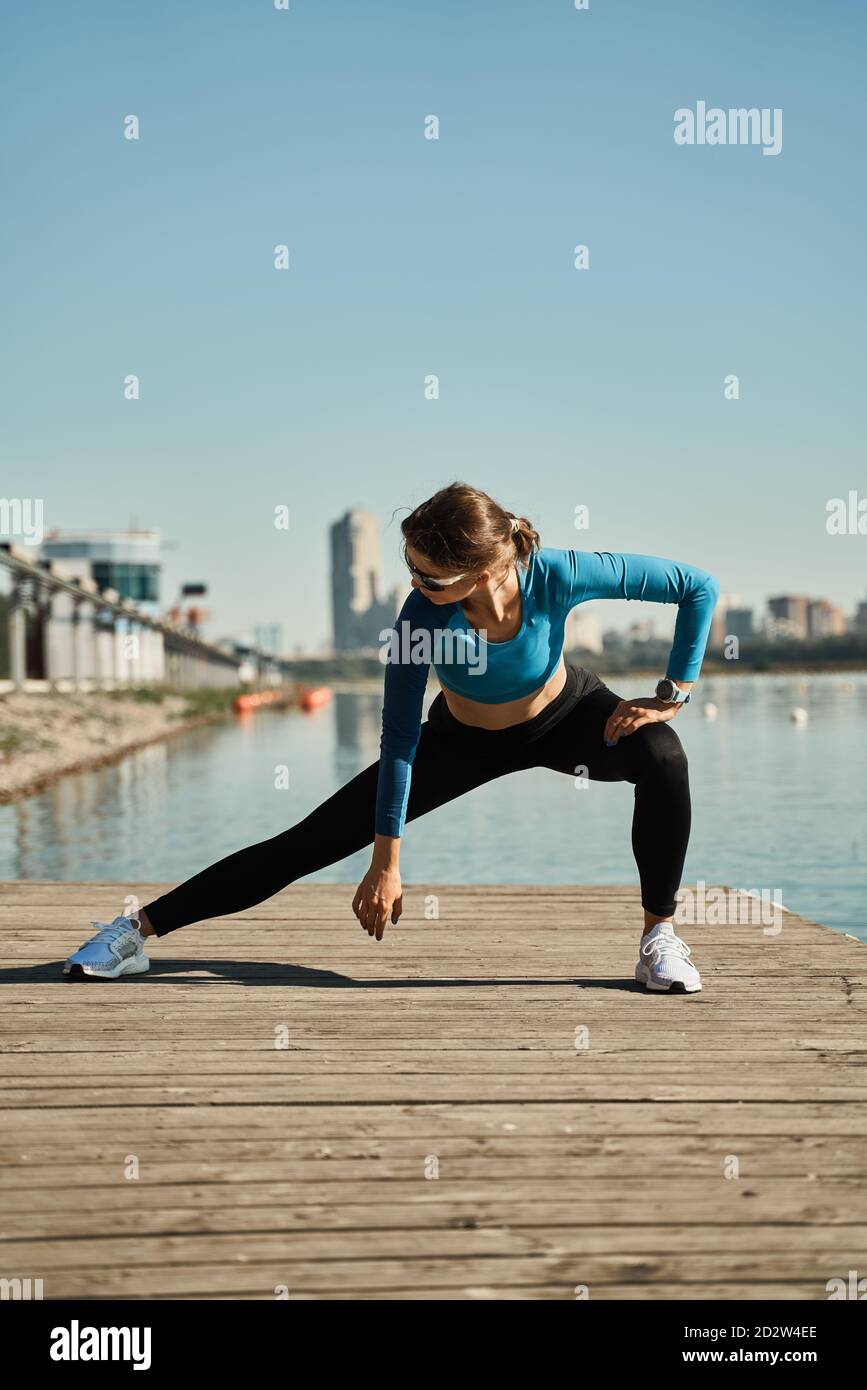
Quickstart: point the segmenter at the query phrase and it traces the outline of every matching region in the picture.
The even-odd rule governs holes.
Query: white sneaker
[[[95,936],[69,957],[63,967],[63,972],[69,979],[80,979],[86,977],[114,979],[124,975],[143,973],[149,969],[150,962],[144,950],[144,940],[135,922],[127,916],[118,916],[110,925],[96,921],[91,924],[100,929]]]
[[[699,972],[689,959],[691,952],[687,944],[675,934],[672,923],[658,923],[642,940],[640,948],[640,957],[635,970],[635,979],[649,990],[661,992],[698,992],[702,988]]]

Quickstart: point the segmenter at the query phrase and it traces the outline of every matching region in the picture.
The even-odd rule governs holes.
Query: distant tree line
[[[791,638],[771,640],[759,637],[740,642],[737,658],[726,657],[724,648],[718,644],[709,645],[702,668],[705,673],[744,670],[759,672],[790,669],[798,667],[867,669],[867,633],[848,633],[819,639],[800,640]],[[578,664],[612,673],[641,669],[663,670],[669,656],[671,643],[667,641],[650,641],[608,648],[602,653],[573,649],[566,655]]]
[[[793,639],[768,640],[760,638],[740,643],[738,659],[726,659],[722,647],[709,647],[703,667],[703,671],[717,673],[748,670],[758,672],[790,669],[799,667],[867,669],[867,634],[850,633],[844,635],[804,641]],[[670,641],[656,640],[607,648],[602,654],[573,647],[566,651],[567,658],[584,667],[613,674],[635,670],[664,672],[671,649]],[[341,653],[321,658],[300,658],[290,662],[292,678],[305,683],[326,683],[330,680],[383,680],[384,668],[377,656],[359,653]]]
[[[737,660],[727,659],[722,649],[709,646],[703,666],[704,673],[743,671],[764,672],[802,667],[867,669],[867,633],[849,633],[843,635],[811,640],[779,639],[772,641],[760,638],[741,643]],[[290,679],[306,684],[326,684],[330,681],[383,681],[384,666],[375,653],[346,652],[323,657],[305,657],[289,660]],[[568,659],[582,666],[612,674],[635,670],[664,672],[670,650],[670,642],[659,640],[607,648],[602,654],[572,647],[565,653]],[[0,592],[0,680],[10,677],[8,597]]]
[[[288,664],[290,677],[294,680],[309,684],[326,683],[330,680],[348,681],[366,679],[382,680],[384,673],[384,667],[377,656],[360,653],[347,652],[321,658],[290,658]]]

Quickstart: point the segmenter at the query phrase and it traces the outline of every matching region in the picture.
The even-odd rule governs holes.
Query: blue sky
[[[157,525],[177,547],[166,552],[166,593],[182,579],[206,579],[219,633],[280,621],[288,643],[318,644],[329,634],[327,525],[349,506],[366,505],[385,521],[460,476],[535,520],[546,545],[647,552],[704,565],[749,603],[787,589],[829,596],[850,608],[867,594],[866,537],[826,535],[826,500],[867,488],[864,460],[864,6],[857,0],[806,3],[596,0],[582,13],[568,0],[329,3],[295,0],[281,13],[267,0],[150,0],[146,5],[45,1],[3,14],[3,277],[2,496],[43,496],[48,525]],[[672,139],[675,109],[707,104],[783,108],[783,152],[772,159],[755,147],[678,147]],[[383,534],[391,581],[398,578],[396,522]],[[133,112],[142,122],[139,142],[123,139],[123,118]],[[590,271],[572,269],[574,244],[590,246]],[[291,270],[273,270],[275,244],[290,245]],[[575,505],[590,506],[591,530],[573,530]],[[141,400],[123,400],[126,374],[139,374]],[[725,374],[740,376],[740,400],[723,399]],[[440,400],[423,399],[423,377],[440,376]],[[291,509],[289,534],[271,524],[278,504]],[[422,138],[426,115],[440,118],[439,141]]]

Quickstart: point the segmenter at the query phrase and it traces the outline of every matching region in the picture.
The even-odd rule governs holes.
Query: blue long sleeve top
[[[524,697],[543,687],[556,668],[562,656],[566,615],[578,604],[595,599],[625,599],[677,604],[679,609],[666,674],[677,680],[692,681],[699,675],[720,584],[710,573],[690,565],[645,555],[543,548],[532,551],[526,570],[518,566],[523,621],[515,636],[503,642],[489,642],[469,624],[460,603],[434,604],[417,588],[408,595],[380,655],[386,666],[375,823],[376,834],[399,837],[404,827],[413,763],[420,734],[423,700],[430,665],[435,667],[441,686],[482,703],[502,703]]]

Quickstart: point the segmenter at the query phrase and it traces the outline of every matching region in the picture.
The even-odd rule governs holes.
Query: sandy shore
[[[64,774],[109,763],[137,748],[227,715],[229,708],[229,696],[224,711],[212,709],[204,713],[182,695],[167,694],[158,700],[141,700],[125,693],[97,692],[79,695],[63,694],[11,693],[0,697],[0,803],[31,794]]]

